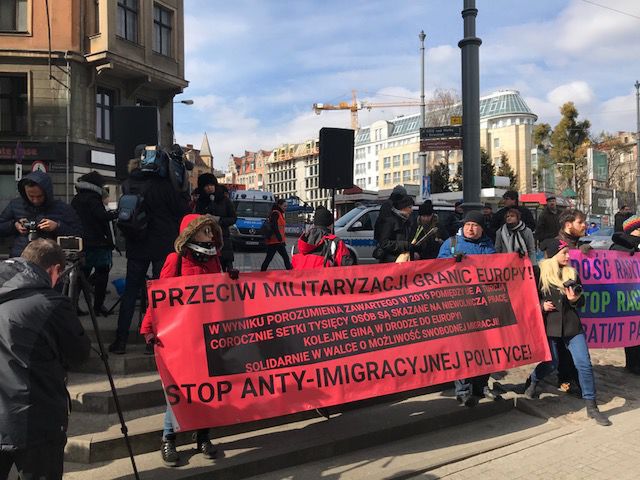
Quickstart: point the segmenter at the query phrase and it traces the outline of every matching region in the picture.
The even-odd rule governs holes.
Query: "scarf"
[[[522,235],[522,233],[526,227],[522,221],[519,221],[518,224],[514,225],[505,224],[500,230],[500,234],[504,245],[509,253],[520,253],[527,255],[529,254],[525,241]]]

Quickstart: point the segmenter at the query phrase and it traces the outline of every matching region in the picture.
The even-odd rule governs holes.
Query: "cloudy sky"
[[[331,111],[316,115],[311,108],[314,102],[331,103],[350,100],[354,88],[360,101],[385,102],[419,100],[420,81],[419,31],[426,31],[426,84],[427,98],[436,89],[460,89],[460,50],[456,44],[463,37],[462,0],[233,0],[184,0],[186,76],[191,85],[177,99],[194,99],[194,106],[175,105],[176,139],[182,144],[191,143],[199,148],[204,131],[208,134],[217,167],[225,170],[230,154],[242,155],[245,150],[270,149],[282,143],[295,143],[316,137],[321,126],[350,127],[349,111]],[[634,81],[640,78],[640,63],[636,60],[640,45],[640,0],[478,0],[477,34],[483,41],[480,51],[480,95],[503,89],[518,89],[540,121],[556,124],[561,103],[574,101],[582,118],[590,119],[594,132],[636,129]],[[361,110],[360,123],[363,127],[378,119],[419,112],[417,108]]]

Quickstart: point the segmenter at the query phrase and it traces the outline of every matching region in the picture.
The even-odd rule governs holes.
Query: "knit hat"
[[[178,254],[182,254],[185,246],[191,238],[202,226],[207,225],[211,226],[214,234],[213,243],[219,250],[222,246],[222,231],[217,221],[210,215],[187,214],[189,215],[184,216],[180,225],[180,233],[174,243],[175,250]]]
[[[393,201],[393,207],[397,209],[397,210],[401,210],[407,207],[415,205],[413,200],[410,196],[406,195],[406,194]]]
[[[551,195],[547,197],[546,200],[548,202],[552,200],[556,200],[556,197],[553,195]]]
[[[640,216],[636,215],[634,215],[626,219],[623,223],[623,229],[625,233],[630,234],[635,230],[639,228],[640,228]]]
[[[322,206],[320,206],[316,209],[313,220],[314,225],[328,227],[333,224],[334,221],[332,213],[326,208]]]
[[[545,258],[552,258],[561,250],[570,246],[564,241],[558,238],[550,238],[543,241],[540,245],[540,249],[545,253]]]
[[[463,205],[463,201],[459,200],[454,203],[454,208],[456,208],[462,205]]]
[[[423,204],[420,205],[418,211],[418,215],[432,215],[434,212],[433,205],[431,201],[430,200],[426,200]]]
[[[204,191],[204,187],[208,185],[216,185],[217,187],[218,182],[216,177],[213,174],[209,173],[204,173],[198,176],[198,187],[200,191]]]
[[[79,177],[77,182],[85,182],[90,183],[97,186],[101,188],[105,186],[105,179],[98,171],[92,171],[88,173]]]
[[[511,199],[517,201],[518,201],[519,197],[519,195],[517,191],[513,190],[509,190],[504,193],[502,198],[505,199]]]
[[[484,229],[484,217],[480,211],[476,210],[473,210],[466,213],[463,220],[463,224],[470,222],[476,223],[477,224]]]

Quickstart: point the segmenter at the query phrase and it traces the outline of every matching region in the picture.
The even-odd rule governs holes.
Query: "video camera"
[[[566,288],[571,288],[576,296],[580,296],[583,292],[583,286],[578,283],[574,280],[568,280],[562,284]]]
[[[186,172],[191,170],[195,167],[192,162],[185,159],[184,151],[178,144],[174,144],[166,151],[157,145],[149,146],[145,146],[140,155],[140,167],[143,172],[149,172],[154,173],[163,178],[170,178],[175,189],[180,192],[188,191],[189,184]]]

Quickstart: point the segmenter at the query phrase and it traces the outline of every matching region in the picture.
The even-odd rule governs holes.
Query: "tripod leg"
[[[93,304],[90,300],[90,286],[82,271],[76,272],[77,278],[77,282],[87,304],[89,312],[94,329],[99,350],[100,357],[105,367],[116,409],[120,421],[122,433],[128,450],[135,478],[139,480],[139,476],[132,448],[128,434],[128,429],[126,425],[113,378],[108,361],[108,357],[103,344],[95,312],[93,308]]]

